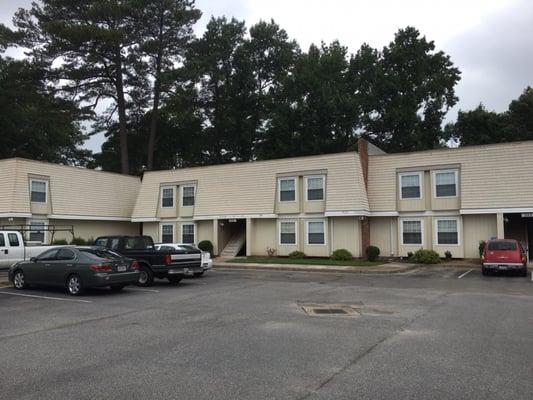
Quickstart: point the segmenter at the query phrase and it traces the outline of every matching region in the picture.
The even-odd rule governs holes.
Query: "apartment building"
[[[202,240],[211,240],[216,254],[233,255],[237,254],[264,255],[271,249],[283,257],[296,249],[310,256],[329,256],[334,249],[344,248],[361,257],[369,243],[378,246],[383,256],[404,256],[421,248],[433,249],[443,256],[448,250],[456,258],[478,258],[478,241],[504,237],[517,239],[533,252],[533,141],[396,154],[386,154],[366,141],[359,140],[358,151],[334,154],[148,172],[140,178],[18,159],[0,160],[0,223],[55,224],[61,223],[74,225],[76,236],[93,237],[103,234],[134,234],[141,231],[158,242],[178,242],[197,243]],[[49,238],[30,233],[33,239],[41,239],[46,242]]]

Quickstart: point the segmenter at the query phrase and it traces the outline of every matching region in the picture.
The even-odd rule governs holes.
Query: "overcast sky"
[[[451,56],[452,62],[462,71],[462,78],[456,89],[460,102],[448,115],[447,120],[454,120],[458,109],[474,109],[481,101],[489,110],[504,111],[511,100],[519,96],[526,86],[533,86],[533,0],[524,0],[341,0],[197,0],[196,5],[204,14],[196,28],[197,34],[202,34],[209,17],[224,15],[246,21],[248,26],[260,20],[273,19],[306,50],[311,43],[330,42],[337,39],[354,53],[364,41],[375,47],[380,48],[389,43],[398,29],[410,25],[414,26],[429,39],[435,41],[437,50],[442,50]],[[0,22],[10,25],[13,13],[19,7],[29,7],[31,0],[0,0]],[[85,145],[92,150],[99,150],[103,137],[94,137]]]

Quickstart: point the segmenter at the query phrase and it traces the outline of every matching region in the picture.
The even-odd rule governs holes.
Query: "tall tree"
[[[81,131],[79,123],[83,116],[75,103],[55,96],[52,89],[45,84],[45,70],[42,66],[33,64],[28,61],[16,61],[0,57],[0,136],[2,140],[0,148],[0,158],[17,157],[22,157],[52,162],[77,165],[85,165],[91,152],[77,148],[86,138]]]
[[[151,98],[151,118],[147,151],[147,169],[151,170],[154,166],[154,156],[158,137],[157,130],[161,97],[170,90],[172,84],[177,84],[172,79],[172,72],[176,69],[176,65],[183,62],[185,52],[193,37],[192,25],[200,18],[201,12],[194,8],[194,0],[143,0],[142,5],[143,13],[139,14],[137,23],[141,40],[138,50],[139,55],[138,59],[141,64],[146,57],[147,63],[141,67],[152,76],[153,80]]]
[[[514,140],[533,140],[533,88],[528,86],[518,98],[510,103],[508,111],[508,116],[509,122],[506,129],[509,136]]]
[[[128,150],[128,109],[132,102],[144,98],[140,94],[146,82],[143,77],[135,74],[132,65],[135,60],[132,50],[139,44],[139,32],[135,22],[142,11],[137,0],[92,0],[82,1],[60,0],[41,0],[41,4],[34,2],[29,10],[20,9],[14,19],[15,26],[26,36],[22,44],[32,49],[31,53],[34,59],[47,61],[60,60],[51,71],[50,78],[55,78],[65,93],[95,108],[102,98],[112,102],[104,121],[111,121],[114,114],[118,112],[118,133],[120,144],[121,173],[129,173]]]
[[[441,126],[446,112],[458,102],[454,88],[460,78],[460,72],[453,65],[448,55],[440,51],[435,52],[434,42],[420,36],[420,32],[412,27],[398,30],[394,40],[380,52],[373,52],[365,45],[352,60],[352,74],[356,77],[369,77],[372,85],[368,91],[368,97],[362,91],[359,96],[365,112],[362,125],[363,135],[371,138],[386,151],[410,151],[434,148],[443,145],[444,137]]]

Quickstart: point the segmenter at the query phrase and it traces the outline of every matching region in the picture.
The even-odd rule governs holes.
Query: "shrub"
[[[411,258],[412,261],[416,263],[423,264],[435,264],[440,262],[440,257],[438,253],[432,250],[429,250],[421,249],[417,251],[416,251],[412,257]]]
[[[213,245],[211,241],[207,240],[203,240],[198,243],[198,248],[203,251],[208,252],[211,254],[213,254]]]
[[[68,241],[65,239],[57,239],[52,242],[52,245],[68,245]]]
[[[72,245],[80,246],[87,245],[87,241],[84,239],[80,237],[73,237],[73,238],[70,243]]]
[[[380,249],[376,246],[371,245],[366,248],[366,252],[367,258],[369,261],[375,261],[378,257],[380,254]]]
[[[353,257],[352,253],[345,249],[337,249],[332,253],[331,258],[332,260],[343,261],[348,261],[353,259]]]
[[[92,237],[88,238],[86,241],[86,245],[88,245],[93,246],[95,243],[95,239]]]
[[[305,254],[303,252],[299,251],[292,251],[288,256],[288,258],[293,259],[301,259],[305,258]]]
[[[445,253],[445,259],[447,260],[451,260],[452,256],[452,254],[448,249]]]
[[[486,242],[487,241],[481,240],[479,242],[479,248],[478,246],[479,253],[480,258],[483,254],[485,248]]]
[[[273,257],[277,251],[275,248],[267,247],[266,250],[268,257]]]
[[[414,254],[413,252],[409,251],[407,254],[407,258],[410,259],[412,258]]]

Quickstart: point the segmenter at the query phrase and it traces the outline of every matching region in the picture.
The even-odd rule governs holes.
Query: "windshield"
[[[81,252],[90,258],[97,260],[97,259],[118,260],[123,258],[118,254],[112,251],[103,249],[79,249],[80,253]]]
[[[516,242],[510,241],[490,241],[488,245],[488,250],[495,251],[516,250],[517,246]]]

